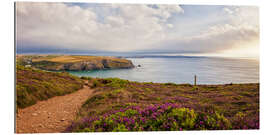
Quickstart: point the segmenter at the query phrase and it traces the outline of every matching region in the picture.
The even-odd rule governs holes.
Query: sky
[[[252,6],[190,5],[157,5],[135,4],[106,4],[84,3],[48,3],[16,2],[16,41],[17,53],[91,53],[95,52],[126,53],[145,53],[173,55],[215,56],[230,57],[244,57],[259,58],[259,8]]]

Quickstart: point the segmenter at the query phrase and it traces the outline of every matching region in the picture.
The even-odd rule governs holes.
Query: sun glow
[[[217,57],[221,57],[238,58],[239,58],[257,59],[258,60],[259,58],[259,47],[258,42],[253,42],[248,44],[247,44],[237,47],[236,47],[221,51],[212,53],[206,53],[190,54],[183,54],[186,56],[206,56]]]
[[[259,45],[253,45],[251,46],[244,47],[242,48],[238,48],[230,50],[226,50],[220,53],[221,56],[228,57],[237,57],[250,58],[259,59]]]
[[[246,58],[259,59],[259,42],[257,41],[253,41],[255,42],[252,42],[248,44],[237,46],[236,46],[233,48],[222,51],[217,54],[224,57],[231,57],[242,58]]]

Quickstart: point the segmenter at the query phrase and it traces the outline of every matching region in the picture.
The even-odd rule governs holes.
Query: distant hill
[[[129,60],[123,59],[124,58],[119,58],[107,56],[85,56],[65,55],[36,55],[27,55],[23,56],[18,56],[17,59],[17,63],[24,66],[31,66],[40,69],[54,71],[66,71],[64,70],[71,71],[94,70],[105,69],[111,69],[128,68],[132,68],[134,67],[133,63]]]

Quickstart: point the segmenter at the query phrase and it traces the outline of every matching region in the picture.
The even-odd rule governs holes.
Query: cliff
[[[133,63],[130,60],[113,57],[97,56],[42,56],[40,57],[35,57],[30,60],[27,58],[30,62],[27,63],[33,67],[45,70],[56,71],[66,71],[64,70],[71,71],[77,71],[92,70],[111,69],[132,68],[134,67]]]

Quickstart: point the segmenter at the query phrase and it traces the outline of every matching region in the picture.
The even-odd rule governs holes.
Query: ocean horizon
[[[108,78],[115,77],[132,81],[144,82],[165,83],[178,83],[176,84],[188,83],[193,84],[195,74],[197,77],[197,84],[218,84],[241,83],[259,83],[259,60],[255,59],[237,58],[208,57],[200,56],[126,56],[126,58],[132,61],[136,68],[128,69],[112,69],[104,70],[82,71],[67,71],[70,73],[79,77],[84,76],[102,78]]]

